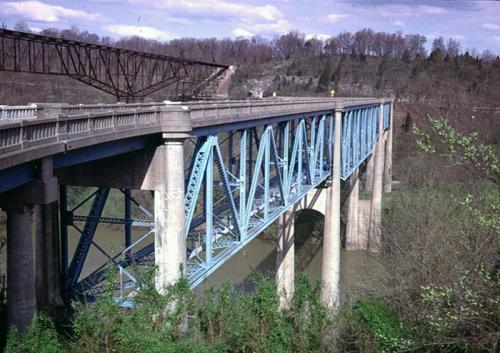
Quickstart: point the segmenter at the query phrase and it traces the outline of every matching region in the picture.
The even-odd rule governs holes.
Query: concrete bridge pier
[[[163,292],[170,285],[174,283],[181,277],[186,266],[186,241],[184,233],[185,222],[184,207],[184,139],[166,137],[162,146],[158,147],[156,153],[159,159],[161,167],[157,169],[157,178],[158,182],[154,191],[155,237],[155,265],[157,266],[156,287],[159,292]]]
[[[59,232],[58,202],[57,201],[35,206],[35,230],[36,234],[35,249],[35,274],[37,305],[37,309],[45,312],[52,313],[56,307],[63,304],[61,294],[61,280],[60,276],[61,272],[60,259]],[[51,159],[45,159],[40,162],[39,175],[40,179],[47,181],[53,178],[53,167]],[[57,191],[55,191],[55,196],[57,199]]]
[[[393,104],[391,101],[390,105],[389,128],[385,133],[385,152],[384,175],[384,187],[383,185],[384,192],[392,192],[392,158],[393,136]]]
[[[19,331],[24,332],[29,326],[36,312],[36,304],[35,279],[31,228],[32,226],[32,207],[28,205],[21,205],[6,207],[7,217],[7,323],[8,327],[15,326]]]
[[[364,187],[365,185],[365,191],[371,193],[372,191],[373,182],[374,164],[374,156],[373,154],[368,157],[366,164],[365,178],[365,182]]]
[[[41,161],[38,167],[39,174],[37,179],[20,187],[11,190],[1,196],[0,205],[7,213],[7,326],[15,326],[22,332],[28,328],[37,310],[37,299],[35,265],[32,238],[33,209],[35,204],[39,207],[52,207],[57,199],[57,179],[52,176],[52,161],[49,157]],[[53,236],[53,228],[47,225],[55,221],[52,216],[44,215],[40,212],[35,212],[36,223],[41,224],[44,220],[47,226],[39,228],[41,235],[46,235],[45,230],[50,228]],[[46,290],[57,291],[58,281],[51,283],[40,283],[40,288],[47,286]],[[37,252],[37,267],[40,266],[40,259],[47,260],[48,253]],[[51,268],[42,268],[38,273],[51,271]],[[49,244],[44,244],[45,248],[50,248]]]
[[[277,239],[276,277],[277,288],[279,296],[279,304],[282,309],[288,309],[290,306],[294,291],[294,283],[295,275],[294,268],[295,264],[294,233],[294,226],[295,210],[293,206],[279,217],[276,225],[278,230]]]
[[[333,170],[330,187],[328,189],[327,194],[323,241],[322,273],[321,277],[323,284],[321,292],[321,301],[326,305],[333,308],[338,306],[339,302],[340,286],[340,251],[341,247],[340,230],[340,204],[341,182],[340,178],[341,172],[341,125],[342,111],[335,111],[334,128],[333,165]]]
[[[350,178],[350,193],[348,197],[347,204],[347,220],[346,224],[345,245],[345,250],[357,250],[361,248],[363,243],[361,237],[359,225],[359,168],[353,172]]]
[[[384,145],[383,124],[383,106],[381,103],[379,111],[378,128],[381,133],[379,133],[375,149],[372,193],[371,201],[370,218],[369,230],[368,247],[370,251],[377,251],[380,245],[381,231],[382,200],[384,165]]]

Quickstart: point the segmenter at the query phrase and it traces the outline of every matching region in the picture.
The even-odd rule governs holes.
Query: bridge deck
[[[140,136],[144,136],[161,133],[186,133],[201,136],[226,130],[232,130],[284,120],[290,120],[294,115],[296,119],[304,114],[353,108],[390,101],[386,99],[362,98],[296,98],[255,101],[235,101],[170,103],[123,104],[113,105],[40,105],[30,118],[18,113],[19,119],[11,109],[9,116],[15,118],[3,119],[4,123],[0,124],[0,171],[29,161],[88,146]],[[25,111],[26,107],[15,107],[17,111]]]

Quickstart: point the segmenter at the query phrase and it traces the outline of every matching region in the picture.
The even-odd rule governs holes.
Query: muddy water
[[[237,288],[246,292],[251,291],[253,287],[250,277],[252,270],[265,274],[270,278],[274,278],[275,272],[276,250],[273,234],[266,233],[256,238],[231,258],[196,289],[196,293],[202,293],[203,289],[208,287],[226,282]],[[316,214],[303,214],[296,219],[295,232],[295,273],[306,273],[311,280],[321,279],[322,250],[322,218]],[[341,284],[345,298],[350,299],[356,298],[359,294],[376,289],[377,285],[376,279],[380,268],[375,259],[364,251],[350,251],[342,250],[341,257]],[[123,228],[118,227],[114,228],[99,229],[94,240],[99,246],[113,254],[119,253],[116,249],[123,249]],[[106,257],[93,246],[89,254],[82,276],[89,274],[105,261]],[[78,232],[70,229],[69,239],[70,247],[69,254],[73,253],[78,240]],[[143,229],[136,229],[133,234],[133,239],[138,239],[147,230]],[[153,234],[141,243],[141,247],[153,241]]]
[[[251,291],[253,287],[250,278],[252,269],[264,274],[273,279],[275,274],[276,248],[273,234],[269,232],[256,238],[231,258],[196,289],[196,293],[202,293],[203,289],[215,285],[227,282],[234,287],[244,291]],[[321,217],[313,213],[308,213],[297,216],[295,224],[295,273],[306,273],[311,280],[321,279],[322,250],[322,229],[323,225]],[[362,251],[350,251],[342,250],[341,257],[341,284],[344,294],[349,299],[356,298],[358,294],[377,289],[378,285],[376,281],[381,268],[373,257]],[[124,234],[123,227],[99,227],[94,238],[95,243],[111,256],[118,254],[124,247]],[[108,260],[96,247],[92,246],[89,252],[86,263],[82,272],[82,278],[91,273]],[[68,235],[69,251],[69,257],[73,254],[79,238],[79,233],[70,226]],[[139,239],[148,229],[135,228],[132,235],[134,240]],[[0,255],[0,272],[5,273],[6,255],[4,250]],[[152,242],[154,238],[153,233],[139,244],[139,248]]]

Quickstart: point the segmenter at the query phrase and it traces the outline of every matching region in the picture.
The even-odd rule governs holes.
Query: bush
[[[5,353],[56,353],[63,352],[63,347],[61,339],[55,329],[53,322],[48,318],[42,315],[38,315],[33,321],[29,329],[24,335],[20,335],[16,329],[12,328],[9,332],[5,349]]]
[[[357,302],[353,309],[354,315],[353,319],[357,321],[361,330],[365,333],[372,336],[376,344],[378,352],[398,352],[407,349],[412,346],[412,341],[408,337],[405,327],[392,307],[384,301],[376,299],[365,299]]]
[[[152,273],[147,273],[140,293],[134,298],[136,306],[133,310],[118,307],[113,297],[113,280],[110,276],[108,292],[94,303],[78,306],[75,318],[65,336],[58,335],[50,320],[42,316],[35,319],[26,335],[21,335],[14,329],[10,330],[7,348],[7,353],[109,352],[131,353],[142,352],[197,352],[332,352],[334,348],[333,340],[335,327],[332,315],[319,301],[320,284],[311,285],[305,276],[298,278],[296,295],[289,310],[280,310],[276,286],[262,276],[254,274],[255,292],[248,295],[232,291],[227,284],[207,290],[205,298],[196,302],[184,279],[172,286],[163,295],[155,291]]]

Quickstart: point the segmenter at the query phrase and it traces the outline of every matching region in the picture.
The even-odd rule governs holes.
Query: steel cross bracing
[[[332,170],[334,134],[334,112],[323,112],[300,117],[294,116],[282,122],[197,137],[192,141],[195,145],[186,174],[185,191],[185,227],[187,262],[186,275],[192,287],[198,285],[234,254],[270,225],[284,212],[311,190],[323,184],[330,177]],[[147,219],[135,220],[129,216],[122,219],[99,217],[99,203],[95,200],[89,216],[71,216],[67,224],[72,225],[76,222],[85,222],[85,229],[95,221],[139,227],[146,232],[131,244],[129,236],[128,244],[123,250],[112,256],[100,249],[119,272],[121,281],[120,297],[133,295],[138,275],[134,272],[154,263],[154,225],[152,213],[141,208]],[[346,109],[342,114],[341,130],[341,177],[344,181],[374,150],[378,135],[379,104]],[[107,265],[103,264],[98,269],[78,281],[79,273],[73,271],[71,266],[68,276],[70,288],[88,296],[93,296],[102,292]],[[389,127],[390,103],[383,106],[384,131]],[[79,241],[82,245],[92,244],[93,233],[83,232]],[[76,262],[85,260],[76,252]],[[133,200],[128,193],[125,199]]]
[[[156,54],[123,49],[107,46],[47,36],[0,29],[0,71],[6,71],[68,76],[113,95],[119,100],[131,101],[135,99],[140,99],[158,90],[168,87],[168,96],[174,98],[189,99],[207,95],[206,89],[226,72],[229,66],[191,60]]]

